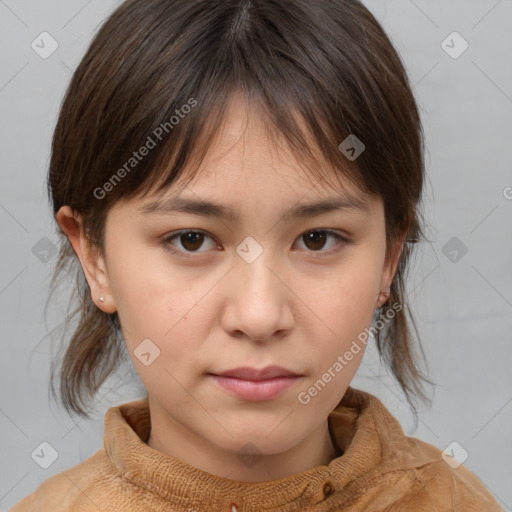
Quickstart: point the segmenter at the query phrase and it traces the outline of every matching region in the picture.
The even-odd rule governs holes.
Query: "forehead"
[[[251,222],[264,217],[271,221],[277,214],[282,220],[305,219],[334,211],[342,211],[360,215],[369,213],[380,198],[366,193],[348,177],[346,169],[334,169],[309,139],[309,146],[314,156],[313,161],[306,161],[303,154],[298,154],[268,120],[260,104],[238,93],[233,95],[221,123],[210,141],[201,145],[201,135],[193,152],[199,147],[205,152],[198,161],[192,158],[175,181],[159,191],[155,185],[147,194],[139,194],[128,200],[131,214],[164,215],[182,213],[196,214],[229,222],[240,222],[243,218]],[[126,200],[121,200],[114,208],[122,207]],[[303,135],[309,134],[302,124]]]
[[[306,161],[303,154],[292,148],[285,137],[268,122],[268,117],[259,103],[255,101],[251,101],[239,92],[233,95],[226,111],[222,122],[207,146],[201,146],[201,136],[197,145],[202,149],[207,148],[199,164],[195,164],[192,157],[190,164],[173,184],[153,197],[174,196],[193,191],[204,196],[224,196],[234,199],[243,194],[289,198],[306,196],[315,197],[337,194],[362,198],[365,193],[348,176],[347,169],[334,169],[308,136],[308,146],[314,161]],[[303,134],[307,135],[308,131],[302,122],[298,120]]]

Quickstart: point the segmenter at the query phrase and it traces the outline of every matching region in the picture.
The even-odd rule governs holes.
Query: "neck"
[[[151,414],[151,432],[147,442],[151,448],[174,457],[196,468],[216,476],[244,482],[263,482],[288,477],[308,470],[321,465],[326,465],[338,455],[330,434],[327,420],[300,442],[285,452],[268,454],[262,454],[257,450],[251,450],[250,442],[242,453],[233,453],[213,444],[206,438],[191,431],[165,414]],[[150,411],[154,410],[156,404],[150,404]]]

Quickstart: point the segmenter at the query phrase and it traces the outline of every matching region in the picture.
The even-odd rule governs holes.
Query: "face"
[[[380,292],[390,287],[396,258],[387,263],[383,204],[378,197],[366,195],[347,181],[342,191],[316,185],[313,178],[300,172],[296,158],[283,144],[279,150],[272,146],[256,114],[248,118],[244,101],[234,98],[220,137],[211,148],[196,177],[184,187],[174,186],[160,199],[168,207],[144,211],[155,197],[118,202],[109,212],[105,230],[105,251],[94,272],[87,275],[96,304],[104,309],[117,310],[130,357],[150,397],[152,423],[175,428],[175,435],[199,439],[223,452],[237,453],[250,442],[261,454],[276,454],[291,450],[319,430],[348,387],[362,359],[365,344],[339,371],[331,371],[331,378],[314,392],[307,392],[349,349],[354,339],[370,325]],[[298,376],[277,378],[258,384],[213,376],[240,367],[262,369],[275,364]],[[210,215],[218,210],[202,208],[208,215],[177,210],[177,199],[210,202],[233,212],[233,218]],[[291,214],[297,207],[330,199],[339,200],[341,207],[320,213]],[[105,304],[97,303],[98,294],[105,296]]]

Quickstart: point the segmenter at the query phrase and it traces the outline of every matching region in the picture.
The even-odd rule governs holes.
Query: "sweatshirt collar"
[[[405,437],[402,428],[375,396],[349,387],[342,399],[328,417],[329,430],[334,444],[342,454],[325,465],[318,466],[298,474],[268,482],[252,483],[233,480],[213,475],[192,466],[179,459],[153,449],[146,444],[150,431],[150,413],[147,398],[110,408],[105,415],[104,449],[107,455],[118,470],[127,480],[186,510],[223,510],[233,512],[244,510],[296,510],[309,507],[328,499],[335,492],[344,489],[355,480],[368,480],[377,470],[380,474],[386,466],[392,467],[397,448],[394,444],[404,442]]]

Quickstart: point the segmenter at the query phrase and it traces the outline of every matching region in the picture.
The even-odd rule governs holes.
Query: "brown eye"
[[[210,240],[211,246],[212,247],[218,246],[208,234],[198,231],[190,231],[182,231],[168,237],[164,241],[164,245],[170,250],[174,252],[186,254],[189,253],[199,253],[206,252],[208,247],[204,250],[198,250],[204,246],[206,240]],[[176,244],[175,240],[179,241],[179,245]]]
[[[329,253],[336,251],[336,245],[340,249],[344,244],[349,243],[349,240],[330,230],[312,230],[300,236],[299,240],[303,241],[307,249],[312,252]],[[322,250],[326,245],[329,238],[334,239],[335,243],[325,250]]]
[[[305,241],[307,246],[312,250],[321,250],[324,245],[327,238],[325,231],[313,231],[303,235]]]
[[[186,250],[191,251],[195,251],[200,248],[204,240],[204,236],[202,233],[194,232],[189,232],[179,235],[179,239],[182,245]]]

